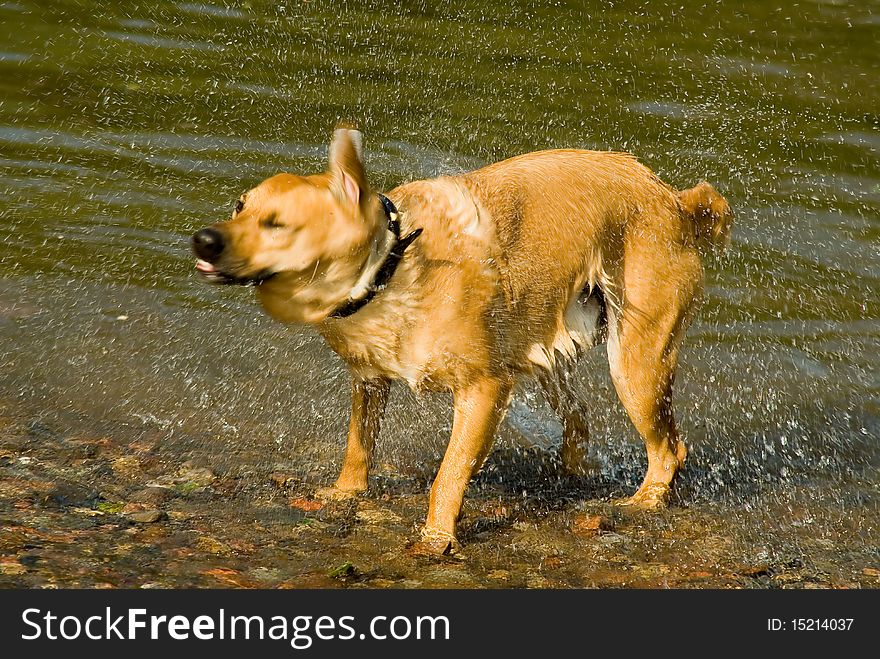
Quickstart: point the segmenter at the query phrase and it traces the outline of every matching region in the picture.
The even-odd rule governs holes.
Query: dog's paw
[[[335,486],[328,487],[320,487],[315,489],[315,498],[324,502],[339,501],[344,501],[349,500],[358,496],[359,492],[339,489]]]
[[[616,505],[632,509],[647,511],[665,509],[668,505],[671,494],[671,489],[670,485],[663,483],[652,483],[650,484],[643,484],[635,494],[630,497],[615,502]]]
[[[409,552],[417,555],[440,556],[450,556],[459,554],[461,547],[455,536],[446,532],[436,529],[424,527],[421,532],[419,540],[409,546]]]

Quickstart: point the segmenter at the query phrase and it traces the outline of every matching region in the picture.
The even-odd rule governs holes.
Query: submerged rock
[[[291,482],[295,480],[294,476],[290,474],[276,471],[277,472],[272,472],[269,476],[270,481],[277,487],[282,489],[288,486]]]
[[[584,514],[582,515],[577,515],[572,519],[570,527],[572,532],[577,535],[588,536],[597,535],[614,530],[614,522],[609,518],[602,515],[594,515]]]
[[[171,488],[157,487],[146,487],[133,493],[129,498],[133,502],[149,504],[156,506],[163,504],[175,496],[175,492]]]
[[[144,524],[154,523],[167,518],[166,512],[162,511],[153,509],[155,510],[144,510],[127,513],[127,518],[134,522]]]

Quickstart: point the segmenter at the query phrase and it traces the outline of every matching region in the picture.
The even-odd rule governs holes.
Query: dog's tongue
[[[196,268],[201,272],[208,273],[215,272],[216,268],[210,263],[204,260],[198,259],[196,264]]]

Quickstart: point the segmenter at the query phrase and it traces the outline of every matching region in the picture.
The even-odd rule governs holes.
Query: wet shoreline
[[[461,556],[437,557],[417,553],[412,546],[427,503],[428,480],[395,472],[383,464],[368,493],[350,501],[324,503],[314,497],[315,487],[332,479],[333,464],[304,476],[252,457],[229,455],[214,461],[205,449],[182,450],[193,438],[169,439],[167,433],[149,424],[121,424],[91,433],[89,420],[67,418],[64,428],[28,414],[21,403],[3,402],[0,419],[0,587],[36,588],[437,588],[877,588],[880,584],[875,539],[879,522],[875,494],[867,499],[854,488],[831,491],[809,485],[787,489],[783,497],[771,487],[738,503],[689,501],[681,491],[666,512],[628,514],[610,502],[624,493],[620,483],[601,477],[574,479],[554,477],[557,464],[552,452],[500,445],[468,493],[459,535],[464,545]],[[829,515],[829,504],[844,494],[865,505]]]

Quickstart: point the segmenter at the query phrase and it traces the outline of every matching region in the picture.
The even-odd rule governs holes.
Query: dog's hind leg
[[[663,507],[668,501],[673,480],[685,461],[687,450],[678,433],[672,409],[672,391],[679,347],[699,295],[702,281],[702,269],[695,254],[683,251],[671,255],[668,261],[640,258],[638,253],[628,254],[624,271],[625,283],[622,310],[609,310],[608,356],[611,374],[618,395],[634,425],[644,440],[647,452],[648,466],[643,482],[637,492],[623,503],[644,508]]]
[[[387,379],[364,379],[354,376],[352,384],[352,409],[349,427],[348,442],[341,471],[332,489],[322,491],[325,498],[332,498],[333,494],[350,494],[366,490],[368,485],[368,473],[371,465],[373,448],[380,429],[380,423],[387,402],[390,385]]]
[[[543,390],[547,401],[563,424],[563,434],[560,454],[563,472],[570,475],[584,475],[587,471],[586,447],[589,440],[589,431],[581,400],[571,388],[572,363],[568,361],[558,362],[553,372],[542,370],[538,371],[537,379]]]

